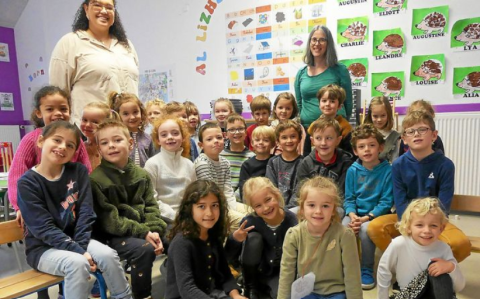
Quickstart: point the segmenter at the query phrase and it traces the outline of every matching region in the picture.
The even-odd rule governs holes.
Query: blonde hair
[[[153,106],[159,106],[162,112],[166,104],[163,100],[157,98],[157,99],[150,100],[145,103],[146,110]]]
[[[83,110],[85,111],[85,109],[90,108],[96,108],[100,110],[101,110],[104,115],[105,119],[112,119],[117,121],[121,121],[121,119],[118,113],[114,110],[110,109],[110,108],[106,103],[100,102],[91,102],[86,105],[85,106]]]
[[[171,102],[167,103],[164,108],[164,109],[166,115],[171,115],[178,112],[185,111],[186,114],[186,108],[184,104],[174,101]]]
[[[431,130],[435,132],[435,123],[433,118],[431,115],[424,111],[414,111],[406,115],[402,122],[403,134],[405,133],[405,130],[419,123],[423,123],[428,124]]]
[[[121,106],[126,103],[131,102],[135,104],[139,107],[141,116],[141,122],[139,128],[139,130],[143,132],[145,125],[147,121],[147,115],[146,110],[143,104],[135,94],[127,93],[119,93],[115,91],[109,93],[108,100],[110,108],[119,114]]]
[[[268,178],[264,177],[255,177],[248,179],[245,183],[243,187],[243,198],[245,202],[249,207],[253,209],[253,207],[251,202],[251,198],[257,193],[262,190],[267,189],[274,195],[275,199],[279,202],[279,205],[282,209],[285,205],[284,200],[282,195],[278,188],[274,186],[272,182]]]
[[[448,219],[444,211],[443,211],[441,202],[437,198],[433,197],[426,197],[424,198],[416,199],[411,202],[403,214],[401,219],[396,225],[396,226],[400,233],[404,236],[409,236],[410,227],[413,221],[414,216],[412,214],[414,213],[419,216],[424,216],[428,213],[432,215],[438,215],[440,218],[441,225],[444,225],[448,223]]]
[[[183,139],[181,147],[183,148],[182,156],[189,159],[190,157],[190,135],[188,130],[184,122],[179,118],[169,115],[165,115],[155,120],[153,126],[154,128],[152,132],[151,136],[156,148],[160,148],[158,130],[161,125],[167,121],[170,120],[174,121],[179,127]]]
[[[320,101],[323,96],[327,91],[328,93],[328,99],[333,100],[338,100],[339,104],[337,109],[340,109],[344,102],[346,98],[346,93],[344,89],[340,86],[334,84],[330,84],[321,88],[317,93],[317,99]]]
[[[251,139],[253,143],[253,140],[262,136],[269,138],[272,147],[274,146],[276,141],[275,136],[275,132],[272,127],[266,126],[259,126],[255,128],[252,133],[252,137]]]
[[[213,106],[213,110],[215,110],[215,107],[217,103],[223,102],[227,104],[229,111],[230,109],[230,114],[235,113],[234,107],[232,103],[229,99],[225,98],[219,98],[214,102]]]
[[[341,128],[338,122],[334,119],[328,119],[325,117],[320,117],[320,118],[312,123],[308,129],[308,134],[313,137],[313,136],[316,131],[320,131],[322,132],[326,130],[327,128],[332,127],[336,133],[337,137],[341,136]]]
[[[332,215],[331,222],[340,222],[340,217],[337,212],[337,208],[342,206],[342,203],[338,188],[334,181],[329,178],[324,177],[320,176],[316,176],[305,180],[301,183],[301,187],[299,193],[299,197],[298,202],[300,209],[297,216],[300,221],[305,219],[303,214],[305,201],[307,197],[310,190],[315,188],[320,190],[324,194],[332,198],[334,206]]]
[[[433,118],[435,118],[435,111],[431,103],[428,101],[421,99],[420,99],[411,103],[406,112],[408,114],[412,112],[418,111],[422,111],[428,114]]]
[[[250,104],[251,111],[254,112],[258,110],[262,110],[263,109],[268,110],[269,114],[271,113],[271,102],[267,97],[262,94],[262,95],[257,96],[254,98]]]
[[[390,131],[393,127],[394,124],[393,113],[392,107],[388,98],[384,96],[379,96],[372,98],[372,99],[369,105],[367,114],[364,123],[369,123],[373,124],[372,113],[372,107],[376,105],[384,107],[387,115],[387,122],[385,125],[385,129],[386,131]]]
[[[131,139],[130,133],[127,127],[123,122],[116,120],[110,119],[108,119],[103,122],[99,124],[95,132],[95,138],[98,145],[98,137],[100,132],[108,128],[118,128],[124,135],[127,139],[127,140]]]

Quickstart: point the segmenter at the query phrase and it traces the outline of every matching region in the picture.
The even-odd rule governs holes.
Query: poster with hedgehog
[[[367,3],[367,0],[337,0],[339,6],[349,6],[363,3]]]
[[[408,0],[374,0],[373,3],[373,12],[375,16],[379,16],[381,17],[386,16],[397,15],[401,13],[405,13],[407,9],[407,4]]]
[[[419,9],[413,9],[412,24],[411,34],[414,40],[421,39],[427,39],[431,38],[444,37],[448,30],[449,6],[440,6],[436,7]]]
[[[445,66],[445,54],[436,54],[434,55],[427,55],[413,56],[411,62],[410,82],[414,85],[421,85],[419,86],[431,85],[444,84],[446,75],[445,74],[446,67]]]
[[[393,28],[395,29],[373,31],[373,55],[375,60],[379,60],[397,58],[401,58],[406,52],[406,47],[405,38],[400,28]]]
[[[348,72],[349,72],[352,84],[352,87],[366,87],[368,82],[368,58],[358,58],[356,59],[352,59],[340,60],[339,63],[344,64],[347,68]]]
[[[474,66],[472,67],[468,67],[454,68],[453,93],[455,98],[480,98],[480,66]]]
[[[480,17],[475,17],[477,18],[464,19],[457,21],[453,26],[451,36],[451,47],[456,51],[467,51],[480,50]]]
[[[342,47],[363,46],[368,40],[368,35],[369,31],[368,28],[369,20],[367,16],[361,17],[345,19],[339,19],[337,22],[337,43]]]
[[[401,100],[404,96],[405,85],[404,84],[404,74],[403,70],[398,72],[376,73],[371,74],[371,97],[380,96],[384,96],[391,100]]]

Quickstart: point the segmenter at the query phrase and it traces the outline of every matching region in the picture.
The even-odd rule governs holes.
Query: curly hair
[[[135,94],[129,93],[119,93],[114,91],[109,93],[108,100],[110,108],[114,110],[116,113],[120,114],[120,108],[124,103],[131,102],[137,104],[140,110],[141,118],[141,123],[138,130],[143,131],[147,122],[147,115],[146,110],[143,104]]]
[[[114,4],[115,10],[114,12],[115,16],[115,21],[109,29],[109,34],[115,37],[126,49],[130,50],[130,46],[118,12],[116,8],[116,0],[112,0]],[[72,31],[75,32],[79,30],[83,30],[85,31],[89,29],[89,21],[87,17],[85,12],[84,5],[89,5],[91,2],[91,0],[84,0],[77,11],[75,15],[74,21],[72,25]]]
[[[371,137],[374,137],[377,141],[379,145],[381,145],[385,143],[385,141],[382,134],[375,128],[373,124],[363,124],[361,125],[356,127],[352,133],[351,138],[351,143],[353,148],[356,149],[357,144],[358,140],[363,139],[367,139]]]
[[[166,104],[162,99],[160,99],[156,98],[156,99],[146,101],[145,104],[146,109],[148,110],[150,107],[155,106],[159,106],[161,111],[162,110],[163,110]]]
[[[340,222],[341,220],[339,215],[337,212],[337,208],[342,206],[342,202],[337,185],[335,183],[332,179],[320,176],[316,176],[301,182],[301,187],[299,192],[299,196],[298,203],[300,208],[298,212],[297,216],[300,221],[305,219],[303,213],[304,209],[304,205],[309,191],[314,188],[321,190],[321,192],[325,194],[333,199],[333,211],[331,221],[334,222]]]
[[[288,92],[284,92],[279,94],[274,102],[272,113],[273,120],[274,119],[278,119],[278,116],[277,116],[275,111],[278,104],[280,100],[289,100],[292,106],[292,114],[289,119],[295,119],[298,115],[299,111],[297,102],[294,95],[292,93]]]
[[[252,206],[251,199],[255,194],[262,190],[267,189],[273,194],[275,198],[278,202],[280,207],[283,208],[285,205],[283,197],[279,189],[273,185],[273,184],[268,178],[264,177],[252,177],[246,181],[243,187],[243,199],[250,209],[255,208]]]
[[[411,202],[403,214],[401,219],[396,225],[396,227],[403,236],[410,236],[410,227],[413,221],[414,215],[411,214],[415,213],[417,217],[418,216],[424,216],[428,213],[434,215],[438,215],[440,218],[441,225],[444,225],[448,223],[448,219],[443,209],[444,208],[440,201],[434,197],[426,197],[424,198],[416,199]]]
[[[45,125],[43,119],[37,117],[37,112],[40,112],[40,107],[42,103],[41,101],[47,96],[51,96],[57,94],[61,96],[66,99],[68,107],[69,115],[71,111],[71,99],[68,93],[62,89],[56,86],[48,85],[43,87],[36,92],[34,96],[33,103],[33,108],[30,119],[33,124],[36,128],[44,127]]]
[[[384,128],[381,128],[390,131],[393,127],[394,123],[393,112],[392,107],[388,98],[384,96],[379,96],[372,98],[372,99],[369,105],[366,117],[364,123],[373,123],[372,112],[372,107],[376,105],[379,106],[383,106],[386,112],[387,116],[387,123],[386,123]]]
[[[180,233],[189,238],[199,238],[200,234],[200,230],[198,225],[193,218],[193,211],[194,205],[201,199],[211,194],[217,197],[219,204],[220,213],[219,218],[213,227],[208,231],[209,237],[217,239],[222,244],[228,235],[230,220],[228,214],[228,206],[224,194],[214,182],[206,180],[198,180],[188,185],[185,191],[183,198],[181,202],[171,230],[168,237],[171,241],[179,233]]]
[[[190,160],[190,135],[188,130],[185,124],[182,120],[178,118],[173,116],[165,115],[155,120],[154,124],[154,128],[151,134],[152,139],[157,149],[161,147],[159,143],[159,137],[158,130],[161,125],[167,121],[170,120],[176,123],[180,130],[183,140],[181,147],[183,148],[182,156]]]

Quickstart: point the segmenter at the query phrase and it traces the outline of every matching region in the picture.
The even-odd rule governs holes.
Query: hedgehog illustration
[[[441,78],[443,70],[443,66],[441,62],[437,60],[431,59],[424,61],[420,67],[413,73],[416,76],[421,77],[426,81],[430,80],[431,78],[435,78],[438,80]]]
[[[380,0],[376,5],[379,7],[384,8],[385,11],[400,10],[402,7],[405,1],[406,0]]]
[[[436,12],[432,12],[424,17],[422,21],[418,24],[416,26],[417,29],[425,31],[424,32],[424,34],[432,34],[432,32],[442,33],[444,31],[446,23],[446,19],[444,15],[442,13]]]
[[[385,78],[380,85],[378,85],[375,89],[382,94],[387,97],[392,95],[395,96],[399,96],[403,85],[401,80],[399,78],[392,76]]]
[[[464,42],[466,46],[471,46],[473,43],[480,42],[480,23],[474,23],[467,25],[459,35],[455,36],[456,41]]]
[[[358,40],[362,41],[365,39],[365,35],[367,30],[367,26],[362,23],[363,22],[357,21],[349,25],[347,29],[343,32],[340,34],[344,37],[347,38],[349,42],[354,42],[352,41]]]
[[[357,83],[361,83],[364,81],[367,71],[366,73],[366,68],[363,64],[359,63],[352,63],[348,68],[349,73],[351,78],[351,81]]]
[[[404,46],[404,41],[402,37],[398,34],[390,34],[385,37],[380,45],[377,46],[377,49],[381,51],[385,52],[385,54],[392,54],[392,52],[396,52],[399,54],[401,54],[403,46]]]
[[[465,77],[461,82],[457,83],[457,86],[465,90],[465,93],[472,93],[476,91],[480,91],[480,72],[472,72],[465,76]]]

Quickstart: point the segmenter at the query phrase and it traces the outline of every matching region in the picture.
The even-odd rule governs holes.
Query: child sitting
[[[167,116],[171,116],[179,118],[187,127],[189,123],[186,110],[186,106],[184,104],[177,102],[173,101],[166,104],[166,105],[164,109],[165,113]],[[194,140],[191,136],[189,137],[190,141],[190,157],[189,157],[192,162],[198,157],[199,153],[196,146],[194,144]]]
[[[131,266],[131,281],[133,294],[135,299],[151,297],[152,271],[153,263],[157,255],[162,254],[164,250],[160,235],[164,232],[166,225],[161,218],[158,204],[155,198],[152,183],[147,172],[135,164],[129,157],[129,152],[133,149],[134,143],[126,126],[119,122],[107,120],[99,126],[95,135],[99,146],[99,151],[103,158],[101,163],[91,175],[91,180],[95,211],[98,217],[95,229],[95,233],[111,247],[118,252],[119,257],[126,260]]]
[[[375,284],[373,274],[375,251],[375,245],[370,239],[367,233],[367,229],[371,221],[376,217],[387,214],[390,210],[393,204],[392,182],[391,175],[391,167],[388,161],[379,159],[379,156],[382,151],[384,143],[383,135],[371,124],[365,124],[356,128],[352,134],[352,141],[353,149],[358,158],[347,171],[345,187],[345,196],[344,207],[346,215],[342,221],[343,225],[350,227],[359,236],[361,243],[361,259],[362,289],[367,290],[374,288]]]
[[[250,104],[251,112],[253,117],[255,121],[255,124],[251,125],[247,128],[247,135],[245,139],[245,145],[248,146],[251,151],[255,150],[252,143],[252,134],[255,129],[259,126],[269,126],[269,119],[271,112],[271,103],[269,99],[263,95],[259,95],[254,98]]]
[[[402,215],[401,220],[397,225],[401,235],[393,240],[381,257],[377,271],[378,289],[378,299],[389,299],[389,290],[394,274],[400,287],[400,293],[394,298],[414,298],[447,299],[456,298],[454,293],[462,290],[465,285],[465,280],[449,246],[438,239],[440,235],[444,230],[448,221],[439,201],[435,198],[428,197],[412,201]]]

